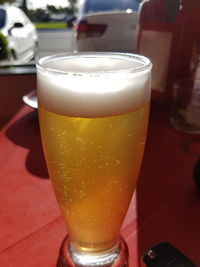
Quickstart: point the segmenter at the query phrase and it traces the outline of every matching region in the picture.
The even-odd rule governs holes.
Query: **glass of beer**
[[[145,144],[149,117],[151,62],[145,57],[133,54],[113,53],[77,53],[73,54],[58,55],[41,58],[37,65],[37,81],[40,125],[43,148],[48,169],[58,203],[69,233],[63,242],[59,259],[57,266],[88,266],[102,266],[128,266],[127,246],[120,236],[120,229],[128,209],[136,183],[142,160]]]

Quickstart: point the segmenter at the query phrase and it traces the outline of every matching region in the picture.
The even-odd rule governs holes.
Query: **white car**
[[[17,63],[25,63],[36,57],[38,49],[38,38],[36,29],[34,25],[25,14],[22,10],[14,6],[0,6],[0,32],[7,38],[8,42],[8,46],[11,52],[10,58],[17,61]]]
[[[78,13],[77,20],[74,26],[75,51],[83,52],[86,51],[97,51],[120,52],[134,52],[135,46],[136,27],[138,19],[138,14],[139,0],[84,0],[80,6],[80,12]]]

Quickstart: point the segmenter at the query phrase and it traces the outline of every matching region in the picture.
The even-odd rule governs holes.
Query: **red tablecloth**
[[[199,144],[200,137],[178,132],[172,129],[168,119],[168,113],[161,107],[153,106],[151,113],[149,130],[145,155],[139,181],[121,232],[128,244],[130,256],[130,267],[139,266],[141,255],[151,246],[161,241],[167,241],[173,244],[200,266],[200,198],[195,187],[192,177],[192,170],[200,150]],[[66,234],[66,230],[57,205],[47,173],[42,152],[39,132],[37,112],[28,107],[24,107],[0,133],[0,241],[0,266],[5,267],[51,267],[55,266],[61,242]]]

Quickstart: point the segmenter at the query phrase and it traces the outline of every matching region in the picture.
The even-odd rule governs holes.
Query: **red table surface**
[[[192,171],[200,150],[200,136],[176,132],[170,125],[167,111],[159,106],[153,104],[150,116],[150,123],[145,154],[138,185],[122,228],[122,234],[128,243],[130,258],[130,267],[140,266],[141,255],[150,247],[162,241],[169,241],[194,261],[200,267],[200,199],[192,178]],[[42,151],[39,132],[37,112],[25,105],[20,111],[0,133],[0,215],[0,266],[4,267],[51,267],[55,266],[61,242],[66,234],[66,229],[58,208],[47,173]]]

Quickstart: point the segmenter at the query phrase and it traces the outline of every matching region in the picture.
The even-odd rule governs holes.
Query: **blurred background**
[[[4,117],[9,113],[7,105],[12,99],[15,104],[8,104],[13,108],[12,116],[19,105],[14,110],[14,105],[21,103],[22,95],[36,88],[35,81],[29,90],[25,82],[27,75],[23,79],[22,84],[10,86],[11,79],[2,75],[35,74],[35,63],[38,58],[58,53],[77,52],[97,52],[101,51],[135,53],[148,57],[153,62],[152,77],[152,98],[160,101],[165,99],[171,106],[174,96],[174,83],[181,79],[196,79],[200,77],[199,59],[200,51],[200,1],[194,0],[59,0],[0,0],[0,72],[2,84],[4,79],[8,79],[8,82],[4,82],[4,88],[8,85],[8,90],[2,90],[2,115],[4,124],[10,116]],[[199,110],[199,94],[195,98]]]
[[[62,0],[58,1],[54,0],[0,0],[0,66],[33,63],[36,58],[52,54],[76,51],[111,51],[134,52],[135,48],[135,37],[139,4],[142,0]]]

